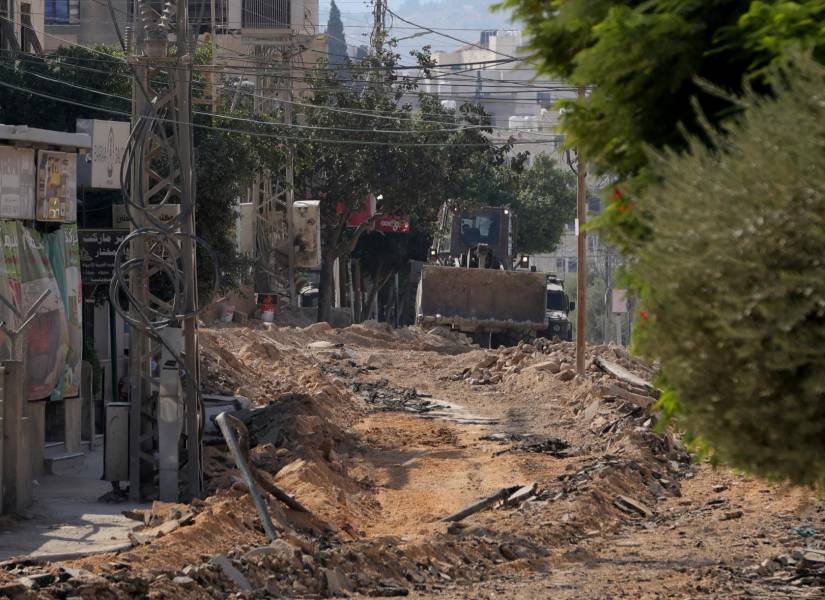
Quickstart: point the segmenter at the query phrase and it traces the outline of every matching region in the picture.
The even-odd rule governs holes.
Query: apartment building
[[[44,0],[0,0],[0,50],[21,50],[25,52],[41,53],[44,37]]]
[[[523,48],[524,40],[520,31],[482,31],[478,41],[450,51],[433,52],[433,57],[439,66],[433,70],[433,76],[422,84],[423,91],[440,95],[443,101],[460,105],[467,102],[481,105],[492,117],[492,124],[498,128],[532,132],[553,133],[559,122],[559,112],[555,104],[559,99],[575,97],[575,91],[568,85],[538,74],[533,67],[521,60],[525,55]]]

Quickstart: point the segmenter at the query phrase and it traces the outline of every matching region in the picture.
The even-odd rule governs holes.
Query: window
[[[601,199],[597,197],[592,197],[588,199],[588,210],[590,213],[599,214],[601,211]]]
[[[253,29],[288,29],[290,26],[290,0],[243,0],[242,5],[242,27]]]
[[[499,216],[495,213],[483,213],[472,216],[461,215],[461,238],[464,244],[471,245],[482,244],[494,245],[498,243],[499,233]]]
[[[557,271],[564,272],[565,266],[565,259],[562,257],[557,257],[556,262],[556,269]]]
[[[547,309],[554,311],[567,311],[567,298],[563,291],[548,291],[547,296]]]
[[[69,24],[69,17],[70,13],[69,8],[69,0],[46,0],[45,5],[45,24]]]
[[[568,258],[567,260],[568,272],[576,272],[577,270],[577,259],[575,258]]]

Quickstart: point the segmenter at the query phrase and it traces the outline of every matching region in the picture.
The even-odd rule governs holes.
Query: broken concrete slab
[[[629,384],[652,391],[657,390],[650,383],[639,377],[620,365],[600,357],[596,357],[595,362],[600,368],[614,377]]]
[[[343,347],[343,344],[339,343],[335,343],[327,341],[315,341],[307,344],[307,348],[314,351],[329,350]]]
[[[597,398],[583,411],[582,416],[585,421],[591,421],[595,416],[601,403],[599,399]]]
[[[505,502],[505,505],[510,506],[517,506],[532,496],[536,494],[538,486],[537,482],[532,484],[522,487],[508,497]]]
[[[331,569],[323,569],[323,573],[325,580],[327,593],[331,596],[341,596],[352,590],[352,586],[347,578],[338,567]]]
[[[627,496],[619,495],[614,500],[614,505],[624,512],[637,514],[643,517],[649,517],[653,515],[653,510],[643,503]]]
[[[530,371],[545,372],[549,372],[553,374],[559,373],[561,369],[561,365],[558,361],[552,360],[548,360],[524,368],[524,372]]]
[[[246,591],[252,591],[252,586],[246,578],[232,563],[225,555],[217,555],[210,560],[210,564],[219,567],[226,577],[232,581],[239,589]]]
[[[563,382],[567,382],[573,380],[576,376],[576,372],[572,369],[566,369],[560,372],[557,376],[557,380],[558,379]]]

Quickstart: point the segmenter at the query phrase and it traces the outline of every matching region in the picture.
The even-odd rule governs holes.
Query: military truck
[[[569,318],[569,313],[575,309],[575,302],[570,301],[564,289],[563,282],[554,274],[546,274],[546,292],[547,298],[545,311],[547,323],[546,328],[536,333],[538,336],[550,339],[556,337],[568,341],[573,341],[573,331],[572,324]]]
[[[546,328],[547,281],[544,274],[529,271],[529,257],[516,254],[516,216],[509,207],[485,207],[462,211],[446,202],[440,210],[437,228],[428,263],[423,266],[416,299],[416,323],[426,326],[441,325],[470,334],[477,342],[487,345],[507,344],[535,337],[538,332]]]

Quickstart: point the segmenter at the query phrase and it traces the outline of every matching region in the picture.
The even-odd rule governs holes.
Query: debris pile
[[[816,547],[797,547],[788,552],[764,559],[760,563],[746,567],[741,571],[741,576],[750,581],[757,581],[774,589],[788,593],[795,592],[800,593],[805,588],[825,588],[825,549]]]
[[[500,347],[494,351],[484,351],[477,362],[454,374],[451,379],[457,381],[463,380],[470,385],[493,385],[512,380],[518,374],[524,372],[542,373],[564,383],[576,378],[575,363],[575,344],[571,342],[555,341],[539,338],[530,343],[525,341],[516,346]],[[608,390],[620,394],[627,392],[651,397],[656,391],[648,384],[641,385],[639,381],[651,381],[655,371],[642,361],[629,355],[626,350],[614,345],[588,347],[587,373],[601,381],[606,373],[612,375],[604,384],[616,385],[620,390]],[[604,368],[604,364],[614,364],[633,378],[632,384]]]
[[[663,526],[671,516],[665,505],[677,502],[697,468],[672,432],[657,433],[653,405],[659,393],[650,383],[654,370],[615,346],[590,347],[586,378],[575,377],[573,344],[542,339],[492,351],[479,350],[463,336],[441,329],[393,329],[370,322],[335,330],[323,323],[303,328],[223,328],[203,331],[204,389],[229,403],[231,414],[244,424],[248,469],[244,478],[219,434],[213,435],[205,451],[208,499],[187,504],[154,503],[151,508],[126,514],[142,525],[132,533],[130,550],[53,565],[31,561],[0,562],[0,593],[13,597],[139,597],[173,598],[378,596],[401,597],[417,592],[465,597],[463,586],[566,561],[585,542],[621,529],[645,531]],[[739,572],[736,577],[783,589],[825,586],[825,553],[812,547],[787,552]],[[733,528],[749,518],[738,503],[711,499],[695,508]],[[257,513],[250,494],[250,481],[260,493],[267,510]],[[265,528],[260,514],[270,516],[275,533]]]

